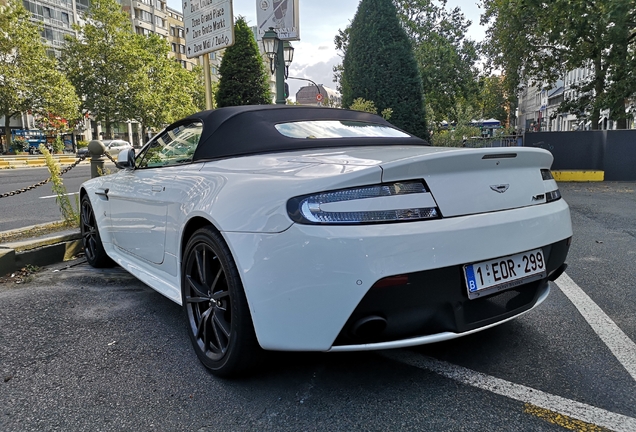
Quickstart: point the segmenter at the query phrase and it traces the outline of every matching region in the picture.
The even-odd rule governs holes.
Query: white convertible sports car
[[[473,149],[430,147],[425,141],[403,132],[381,118],[367,113],[318,107],[248,106],[204,111],[173,124],[157,135],[135,156],[133,151],[119,153],[119,172],[87,181],[81,187],[81,225],[87,262],[98,267],[116,263],[183,308],[196,355],[214,373],[225,376],[239,373],[251,367],[260,349],[299,351],[351,351],[405,347],[452,339],[500,324],[536,307],[549,295],[550,283],[563,272],[572,234],[569,210],[550,171],[553,155],[542,149],[517,147]]]

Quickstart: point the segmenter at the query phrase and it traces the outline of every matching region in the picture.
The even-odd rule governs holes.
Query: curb
[[[0,246],[0,275],[4,275],[15,271],[28,265],[41,267],[61,262],[70,260],[82,250],[83,246],[79,229],[76,228],[54,233],[37,238],[5,243]],[[3,233],[19,232],[27,230],[34,227],[30,227],[9,231]],[[50,224],[35,225],[35,227],[45,227]]]
[[[566,171],[560,170],[562,171],[552,171],[553,176],[556,181],[567,182],[600,182],[604,181],[604,171],[578,170],[572,170]]]
[[[42,157],[16,157],[12,158],[0,158],[0,169],[22,168],[33,167],[46,167],[45,159]],[[69,165],[73,163],[78,159],[74,156],[53,156],[57,164],[62,165]]]

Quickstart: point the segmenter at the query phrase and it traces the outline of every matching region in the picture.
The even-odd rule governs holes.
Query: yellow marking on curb
[[[524,406],[524,412],[547,421],[552,424],[557,425],[566,429],[581,432],[605,432],[609,430],[599,426],[574,419],[565,415],[527,403]]]
[[[593,171],[577,170],[575,171],[552,171],[553,176],[556,181],[569,182],[583,182],[604,181],[604,171]]]

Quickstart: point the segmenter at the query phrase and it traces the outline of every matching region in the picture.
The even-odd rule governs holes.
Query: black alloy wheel
[[[246,371],[252,367],[259,351],[249,310],[239,275],[229,250],[221,236],[210,228],[202,228],[194,233],[187,244],[182,264],[182,300],[188,326],[188,332],[197,355],[203,364],[218,376],[234,376]]]
[[[108,267],[114,264],[112,260],[108,257],[104,249],[98,229],[93,209],[90,200],[86,194],[81,199],[80,220],[80,226],[84,252],[87,262],[92,266],[98,268]]]

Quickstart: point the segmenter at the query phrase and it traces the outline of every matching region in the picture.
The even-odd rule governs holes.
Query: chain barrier
[[[104,152],[104,155],[111,161],[115,164],[117,164],[117,161],[114,159],[113,158],[108,152]]]
[[[47,179],[30,186],[10,192],[0,194],[0,198],[17,195],[31,190],[48,183],[51,179],[51,176]],[[60,175],[63,175],[79,164],[89,156],[84,155],[79,157],[77,161],[60,171]],[[113,160],[108,153],[104,153],[112,160]]]

